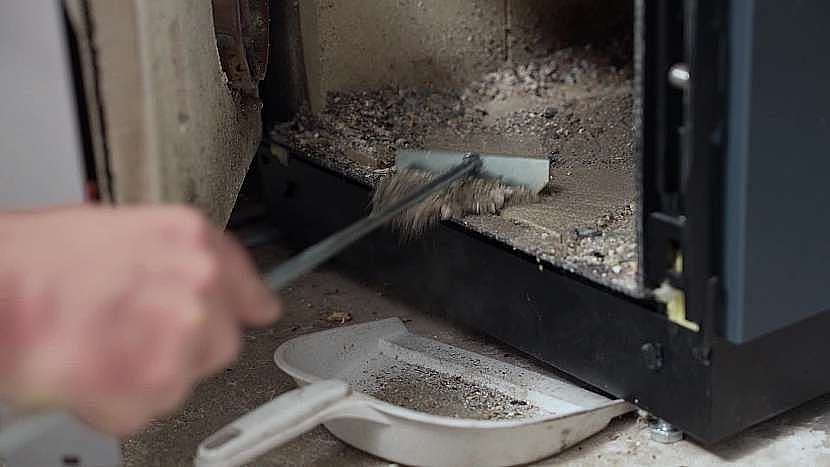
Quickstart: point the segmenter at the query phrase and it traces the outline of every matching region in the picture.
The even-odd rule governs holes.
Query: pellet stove
[[[758,2],[564,2],[560,5],[535,5],[535,19],[565,17],[582,24],[622,17],[634,24],[631,37],[633,168],[632,215],[638,252],[633,287],[623,287],[598,266],[582,268],[553,254],[516,244],[518,235],[497,235],[477,221],[451,220],[416,243],[403,243],[390,232],[378,233],[339,258],[338,265],[356,277],[429,311],[449,315],[614,396],[626,398],[706,444],[717,441],[830,390],[830,375],[815,359],[830,351],[830,294],[825,286],[830,249],[826,236],[830,188],[823,180],[830,169],[826,148],[830,136],[830,95],[824,84],[830,63],[821,46],[822,26],[830,17],[830,7],[822,2]],[[259,156],[257,165],[278,225],[297,246],[308,245],[365,214],[373,178],[361,177],[325,155],[281,144]],[[402,84],[393,78],[360,86],[339,75],[354,62],[376,61],[377,67],[359,73],[394,74],[383,67],[399,63],[374,50],[365,31],[342,37],[347,28],[318,10],[317,27],[339,39],[312,64],[307,59],[314,40],[291,41],[293,13],[277,9],[273,23],[275,56],[289,57],[304,46],[305,77],[316,76],[317,82],[297,80],[298,68],[274,74],[264,82],[267,116],[291,119],[300,106],[291,86],[330,87],[343,93],[309,103],[319,111],[349,98],[346,93]],[[557,28],[549,37],[590,45],[591,39],[556,21],[532,26]],[[563,242],[590,242],[593,234],[573,233],[569,230],[550,229]],[[535,2],[508,2],[508,44],[511,40],[510,16]],[[465,32],[461,50],[480,39]],[[454,47],[453,31],[442,31],[441,39]],[[416,63],[417,73],[442,59]],[[568,45],[555,40],[544,43],[551,50]],[[546,154],[553,160],[552,177],[557,180],[556,154]],[[366,14],[365,8],[352,5],[354,14]],[[416,44],[433,40],[409,35]],[[385,166],[365,164],[376,174]],[[320,8],[339,8],[331,2],[321,2]],[[340,7],[338,14],[349,14],[350,7]],[[604,193],[601,177],[594,188]],[[272,60],[272,70],[286,62]],[[569,196],[566,189],[550,196]],[[381,15],[362,19],[383,21]],[[311,27],[300,17],[299,27]],[[520,224],[529,218],[511,218]]]

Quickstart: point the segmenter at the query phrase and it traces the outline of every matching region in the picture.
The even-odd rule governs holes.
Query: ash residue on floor
[[[618,61],[603,51],[586,47],[565,49],[523,64],[510,64],[471,80],[467,88],[456,90],[421,88],[387,88],[366,92],[329,94],[326,110],[317,115],[301,114],[292,121],[274,128],[271,135],[279,144],[371,186],[392,170],[396,148],[434,148],[529,155],[551,159],[551,186],[538,203],[507,209],[498,216],[467,217],[462,221],[467,227],[497,239],[540,259],[633,294],[639,294],[637,275],[636,208],[638,204],[631,68],[617,66]]]
[[[361,323],[391,317],[401,317],[412,332],[536,372],[557,377],[550,368],[493,341],[418,310],[411,309],[375,290],[367,288],[331,271],[323,269],[313,272],[281,292],[286,316],[272,328],[246,332],[241,359],[227,370],[204,381],[180,411],[153,423],[142,432],[125,440],[122,444],[124,467],[191,467],[198,444],[226,424],[296,386],[289,376],[277,369],[273,361],[273,351],[282,343],[303,334],[324,330],[340,325],[324,319],[334,309],[353,316],[352,322]],[[729,440],[706,449],[687,440],[673,445],[662,445],[650,441],[646,425],[633,416],[625,416],[613,421],[609,428],[559,455],[534,465],[545,466],[705,466],[736,465],[777,466],[787,463],[794,465],[830,465],[830,447],[827,442],[830,425],[830,397],[825,396],[753,428]],[[326,466],[387,467],[391,464],[346,445],[321,427],[255,460],[250,467]],[[269,246],[254,250],[255,260],[265,269],[286,260],[287,251]]]
[[[446,375],[431,369],[402,362],[397,362],[384,367],[378,372],[372,365],[362,370],[353,384],[354,388],[368,395],[386,402],[409,409],[434,415],[458,418],[481,420],[504,420],[537,417],[545,414],[541,409],[529,404],[525,401],[516,399],[507,394],[467,381],[458,375]]]

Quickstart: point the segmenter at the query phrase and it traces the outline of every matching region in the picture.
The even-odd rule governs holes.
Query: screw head
[[[660,369],[663,363],[662,348],[661,344],[650,343],[646,343],[641,346],[641,351],[646,367],[652,371],[656,371]]]

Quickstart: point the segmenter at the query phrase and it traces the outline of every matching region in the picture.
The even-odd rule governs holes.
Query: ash
[[[550,263],[632,295],[642,295],[638,273],[637,221],[638,194],[631,68],[618,66],[605,52],[585,47],[565,49],[521,64],[509,63],[494,71],[472,79],[464,89],[442,89],[436,86],[378,89],[365,92],[329,94],[326,109],[315,115],[305,112],[273,129],[272,138],[283,146],[367,185],[376,186],[385,178],[394,176],[394,152],[399,148],[426,148],[526,155],[550,159],[551,164],[551,189],[529,206],[508,205],[484,210],[444,209],[442,202],[430,209],[424,220],[409,220],[409,230],[398,224],[402,231],[419,233],[450,211],[452,220],[534,256],[542,263]]]
[[[367,395],[398,406],[434,415],[477,420],[505,420],[537,417],[548,414],[538,407],[495,390],[471,383],[456,375],[445,375],[434,370],[401,362],[399,362],[371,378],[365,379],[357,389]]]

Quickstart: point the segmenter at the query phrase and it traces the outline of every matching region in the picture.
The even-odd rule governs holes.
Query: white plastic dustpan
[[[524,464],[551,456],[602,430],[615,417],[633,410],[633,406],[621,400],[612,400],[569,383],[411,334],[397,318],[305,335],[284,343],[275,353],[276,364],[296,381],[300,388],[282,395],[226,426],[199,445],[196,461],[198,467],[240,466],[322,424],[338,438],[357,448],[396,463],[421,466],[506,466]],[[449,393],[448,401],[460,403],[459,413],[474,418],[456,418],[453,407],[436,403]],[[412,410],[423,403],[429,412]],[[406,394],[409,385],[417,392]],[[401,405],[385,402],[380,398],[395,401]]]

